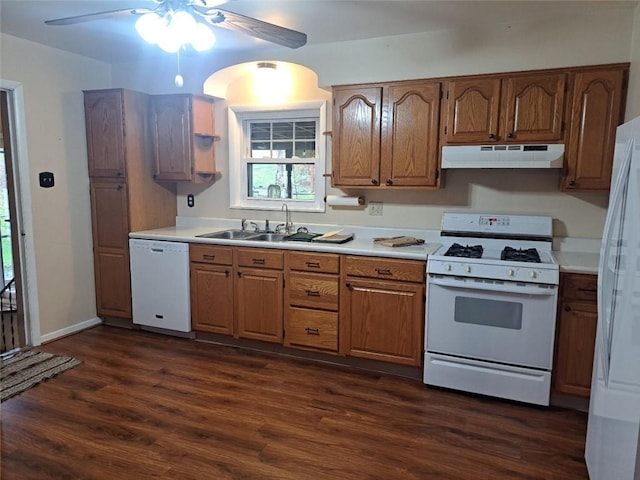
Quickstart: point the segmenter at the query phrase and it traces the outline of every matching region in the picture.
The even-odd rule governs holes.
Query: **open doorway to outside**
[[[12,148],[11,127],[9,109],[9,99],[6,91],[0,89],[0,324],[0,353],[8,352],[19,348],[25,345],[25,326],[22,299],[19,257],[19,238],[18,234],[16,192]]]

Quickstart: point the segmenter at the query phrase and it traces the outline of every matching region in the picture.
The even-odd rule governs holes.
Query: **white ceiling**
[[[631,15],[638,1],[564,1],[542,0],[518,1],[471,1],[337,0],[228,0],[221,8],[307,33],[309,45],[439,30],[471,28],[479,24],[495,24],[505,28],[512,22],[543,20],[551,16],[570,22],[572,17],[586,12],[593,13],[614,8],[628,9]],[[156,5],[150,0],[0,0],[0,32],[111,63],[129,61],[162,53],[155,47],[147,45],[137,36],[134,27],[136,17],[120,17],[64,26],[45,26],[45,20],[125,8],[152,8]],[[218,40],[215,49],[222,51],[235,52],[273,48],[272,44],[220,28],[214,28]]]

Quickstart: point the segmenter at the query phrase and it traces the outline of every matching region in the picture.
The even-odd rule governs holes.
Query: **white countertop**
[[[343,233],[354,233],[354,240],[343,244],[329,244],[293,241],[271,242],[267,241],[233,240],[202,238],[197,235],[230,229],[239,229],[241,220],[231,219],[177,217],[175,226],[129,233],[131,238],[165,241],[174,241],[194,243],[212,244],[311,251],[420,260],[425,260],[441,246],[439,242],[439,231],[422,229],[349,226],[344,226],[317,224],[305,224],[310,232],[323,233],[340,228],[344,229]],[[591,274],[597,274],[599,259],[598,247],[599,239],[569,239],[563,238],[555,241],[553,254],[559,264],[561,272]],[[425,243],[421,245],[398,247],[389,247],[373,244],[373,237],[389,237],[401,235],[411,236],[424,239]]]
[[[144,231],[133,232],[129,234],[130,238],[164,241],[174,241],[196,243],[297,250],[398,258],[426,261],[427,256],[435,252],[441,245],[438,241],[438,232],[426,230],[394,228],[383,228],[325,225],[306,225],[310,232],[324,233],[337,228],[344,228],[343,233],[354,233],[354,240],[343,244],[333,244],[293,241],[281,241],[277,242],[244,240],[233,240],[202,238],[198,235],[240,227],[239,220],[219,219],[207,219],[201,222],[191,219],[179,218],[176,226]],[[425,239],[425,243],[421,245],[397,247],[389,247],[373,244],[373,238],[384,236],[399,236],[404,235]]]
[[[599,257],[599,253],[567,251],[555,251],[553,254],[560,266],[560,272],[591,274],[597,275],[598,271]]]

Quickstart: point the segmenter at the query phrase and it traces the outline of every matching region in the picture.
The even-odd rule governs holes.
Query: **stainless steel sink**
[[[275,241],[273,242],[281,241],[287,236],[286,234],[272,233],[262,233],[260,234],[254,234],[256,235],[245,239],[248,239],[246,240],[261,241]]]
[[[254,239],[252,238],[261,234],[255,232],[251,232],[240,230],[225,230],[223,231],[214,232],[198,235],[197,237],[203,238],[224,239],[235,240],[250,239]]]

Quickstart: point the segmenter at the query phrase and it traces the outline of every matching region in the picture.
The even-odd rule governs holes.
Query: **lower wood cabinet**
[[[553,371],[553,387],[555,392],[583,397],[589,397],[593,364],[597,323],[597,277],[592,275],[563,273],[561,277],[561,288],[557,324],[555,355],[555,359]]]
[[[190,247],[190,258],[192,329],[196,331],[200,331],[230,335],[234,335],[234,285],[231,247],[224,247],[208,245],[192,245]]]
[[[339,294],[339,255],[310,252],[293,252],[288,252],[288,259],[287,279],[285,293],[285,302],[286,308],[284,345],[312,349],[317,349],[336,354],[338,350],[338,312],[340,303]]]
[[[349,256],[342,257],[343,284],[341,295],[340,326],[342,349],[347,355],[420,367],[423,358],[422,353],[425,303],[425,262]]]
[[[425,262],[421,261],[260,248],[251,248],[190,244],[192,330],[281,344],[285,346],[338,355],[343,355],[419,367],[423,358],[422,352],[425,303]]]
[[[245,248],[238,248],[234,250],[237,268],[235,280],[237,332],[238,337],[271,342],[282,343],[283,337],[283,312],[284,278],[283,268],[284,260],[284,252],[270,249]]]

